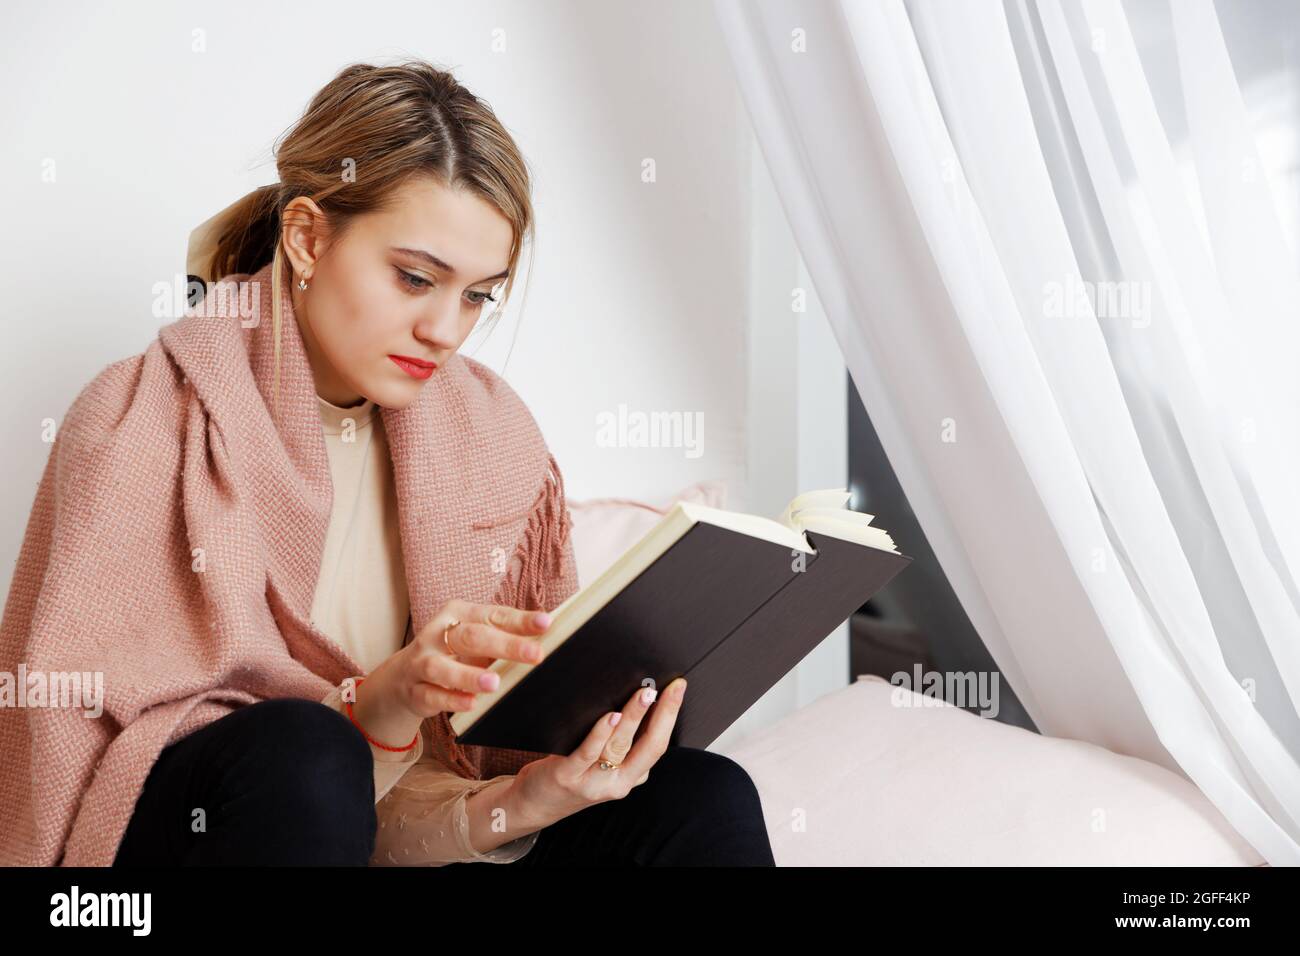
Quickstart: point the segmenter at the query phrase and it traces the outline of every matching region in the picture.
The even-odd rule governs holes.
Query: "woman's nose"
[[[415,328],[416,337],[439,349],[454,349],[459,345],[460,337],[459,300],[448,303],[439,297],[421,317]]]

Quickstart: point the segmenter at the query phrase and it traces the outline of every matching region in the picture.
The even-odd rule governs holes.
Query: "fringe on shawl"
[[[527,610],[550,610],[568,596],[554,593],[564,571],[564,564],[572,523],[566,502],[563,478],[553,455],[548,453],[548,470],[543,487],[529,510],[528,524],[511,560],[519,558],[520,570],[517,576],[508,576],[493,602]],[[502,774],[514,773],[525,764],[546,755],[508,749],[461,745],[456,742],[445,712],[431,722],[438,744],[436,752],[463,776],[485,779]]]
[[[525,533],[513,556],[520,558],[521,570],[509,599],[510,605],[525,610],[549,610],[559,601],[552,601],[550,590],[562,573],[565,550],[571,528],[571,521],[566,502],[563,479],[553,455],[548,455],[548,471],[545,483],[531,511]]]

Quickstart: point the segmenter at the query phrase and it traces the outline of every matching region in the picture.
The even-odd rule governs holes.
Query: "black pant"
[[[366,865],[373,853],[377,829],[372,758],[369,745],[346,717],[320,702],[284,697],[241,707],[163,749],[147,779],[117,853],[114,865]],[[774,865],[758,794],[746,771],[727,757],[697,748],[670,747],[652,768],[649,779],[622,799],[592,805],[543,829],[530,853],[512,864],[462,863],[450,866],[645,865]]]

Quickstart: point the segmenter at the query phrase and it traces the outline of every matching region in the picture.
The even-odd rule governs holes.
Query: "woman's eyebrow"
[[[452,266],[433,254],[424,250],[402,247],[392,247],[393,251],[411,256],[425,262],[431,267],[452,276],[458,275],[456,271]],[[489,281],[506,278],[509,274],[509,268],[495,275],[487,277],[478,281]]]

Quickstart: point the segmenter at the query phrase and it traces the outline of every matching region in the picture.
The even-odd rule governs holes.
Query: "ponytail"
[[[279,206],[282,190],[281,183],[274,183],[252,191],[218,213],[195,229],[191,236],[187,259],[187,272],[207,284],[231,273],[254,273],[272,259],[280,233]]]

